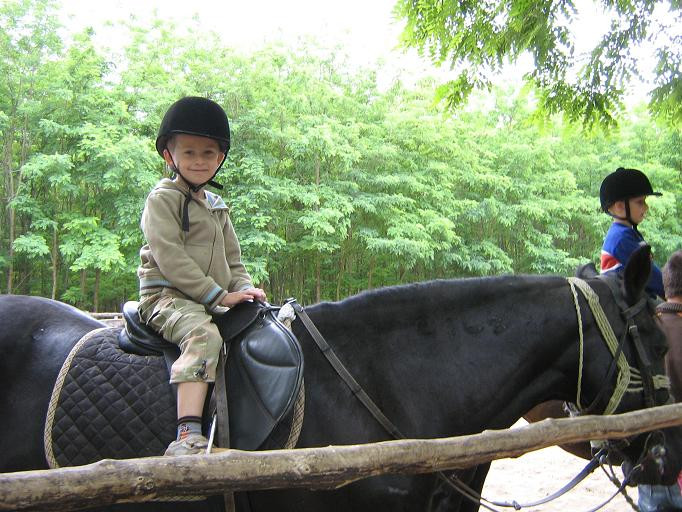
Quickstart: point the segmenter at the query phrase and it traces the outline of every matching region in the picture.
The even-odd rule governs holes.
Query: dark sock
[[[202,429],[201,418],[196,416],[185,416],[178,419],[177,424],[177,440],[183,439],[190,434],[202,434]]]

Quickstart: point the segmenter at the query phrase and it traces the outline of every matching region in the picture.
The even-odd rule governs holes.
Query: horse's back
[[[4,434],[0,438],[0,468],[2,472],[34,469],[46,466],[42,441],[44,420],[52,389],[60,368],[74,344],[86,333],[104,325],[78,309],[56,301],[39,297],[15,295],[0,295],[0,325],[4,326],[0,333],[0,352],[4,355],[0,360],[0,413],[4,423]]]
[[[60,338],[63,333],[83,333],[104,325],[77,308],[61,302],[37,296],[11,295],[0,295],[0,321],[5,328],[5,334],[10,333],[16,336],[18,334],[24,336],[40,335],[41,329],[54,328],[59,328]]]

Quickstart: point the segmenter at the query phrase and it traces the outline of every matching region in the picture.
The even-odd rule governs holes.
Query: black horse
[[[490,278],[434,281],[368,291],[335,303],[321,303],[305,309],[326,339],[366,391],[406,437],[431,438],[477,433],[487,429],[507,428],[536,404],[554,399],[591,404],[598,413],[604,411],[614,391],[616,375],[606,379],[613,359],[582,296],[577,293],[584,340],[581,393],[577,398],[579,366],[579,331],[574,295],[565,278],[550,276],[504,276]],[[0,472],[46,468],[41,435],[45,414],[55,376],[70,350],[83,334],[102,325],[75,309],[53,301],[33,297],[7,296],[0,297],[0,390],[0,416],[3,420],[3,433],[0,437]],[[299,489],[255,492],[240,496],[255,511],[288,511],[470,511],[479,509],[433,475],[372,477],[336,490],[312,491]],[[328,363],[298,319],[292,326],[305,351],[306,413],[298,447],[305,447],[376,442],[390,437],[361,404]],[[662,374],[666,340],[654,322],[652,305],[642,298],[649,271],[649,256],[647,251],[632,257],[615,294],[630,306],[638,304],[634,320],[654,374]],[[682,465],[681,429],[665,430],[666,456],[661,462],[646,456],[645,435],[634,437],[624,453],[642,467],[637,473],[640,482],[673,483]],[[627,334],[622,312],[605,280],[592,279],[587,282],[596,293],[630,366],[638,367],[637,350]],[[644,392],[625,392],[616,409],[617,413],[646,407]],[[457,473],[476,490],[481,491],[489,464]],[[140,510],[172,510],[173,504],[152,503],[140,506]],[[176,510],[199,510],[200,505],[184,504]],[[660,390],[655,393],[657,403],[662,403],[668,395]]]

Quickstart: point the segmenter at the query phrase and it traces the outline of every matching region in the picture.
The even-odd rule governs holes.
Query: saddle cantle
[[[230,441],[231,446],[238,449],[253,450],[261,448],[275,428],[292,410],[302,385],[303,375],[303,355],[297,339],[275,316],[279,308],[256,302],[243,302],[214,319],[224,340],[230,347],[226,370]],[[139,321],[136,302],[127,302],[122,310],[126,325],[119,335],[119,347],[125,352],[143,355],[164,355],[168,363],[172,364],[179,354],[178,348],[164,340],[154,331]]]
[[[119,346],[124,352],[134,354],[146,356],[154,356],[163,355],[165,351],[171,351],[179,355],[179,348],[163,339],[159,334],[145,324],[140,320],[137,307],[139,302],[133,301],[128,301],[123,305],[122,312],[124,322],[124,326],[121,330],[118,336]]]

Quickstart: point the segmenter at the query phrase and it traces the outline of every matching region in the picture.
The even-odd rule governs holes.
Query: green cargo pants
[[[142,321],[162,335],[164,339],[178,346],[182,352],[171,368],[170,383],[187,382],[214,382],[220,349],[223,341],[218,329],[203,305],[187,299],[179,298],[160,293],[141,297],[138,309]]]

